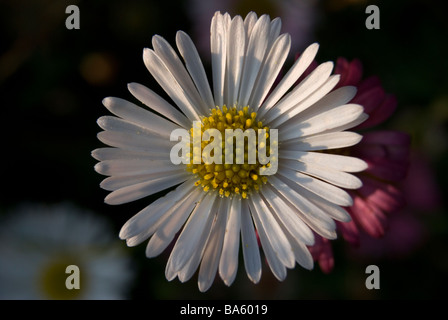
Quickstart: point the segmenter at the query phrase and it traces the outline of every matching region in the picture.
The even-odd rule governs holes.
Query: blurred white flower
[[[41,204],[23,204],[7,214],[0,225],[0,299],[55,299],[59,300],[72,299],[125,299],[129,291],[129,286],[133,278],[133,274],[130,257],[120,247],[120,243],[114,239],[114,231],[105,219],[100,217],[89,211],[81,209],[67,203],[49,206]],[[70,289],[66,286],[66,282],[74,284],[75,271],[65,270],[71,264],[79,268],[79,289],[74,288]]]

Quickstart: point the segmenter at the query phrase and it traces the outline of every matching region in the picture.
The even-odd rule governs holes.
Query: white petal
[[[291,38],[289,34],[284,34],[276,40],[271,49],[261,70],[254,88],[255,88],[249,101],[249,105],[255,108],[258,108],[270,90],[282,67],[288,55],[290,49],[291,43]]]
[[[260,241],[262,247],[269,266],[271,270],[274,275],[279,281],[283,281],[286,276],[286,268],[284,264],[280,260],[272,246],[271,242],[269,240],[267,235],[257,214],[253,214],[254,222],[256,226]],[[253,208],[253,206],[250,207]],[[249,202],[250,204],[250,199]]]
[[[169,103],[162,98],[150,89],[140,84],[136,83],[128,83],[128,89],[134,97],[150,108],[154,110],[181,126],[188,129],[191,127],[191,121]]]
[[[215,106],[212,94],[208,80],[202,62],[195,46],[192,40],[186,33],[182,31],[178,31],[176,35],[176,42],[179,50],[184,59],[187,68],[197,88],[202,99],[205,103],[206,108],[207,106],[207,111]]]
[[[185,282],[189,280],[196,272],[203,256],[207,244],[211,234],[212,234],[212,230],[216,220],[217,212],[221,198],[215,196],[216,200],[213,205],[209,215],[207,218],[206,224],[203,230],[195,250],[192,255],[188,259],[187,263],[178,271],[178,277],[181,282]]]
[[[307,174],[340,187],[348,189],[356,189],[361,188],[362,184],[361,180],[357,177],[348,173],[323,166],[318,165],[314,163],[305,163],[300,161],[288,160],[284,160],[281,162],[284,167]]]
[[[268,207],[259,194],[255,192],[251,196],[249,203],[250,208],[253,216],[258,218],[261,224],[257,226],[257,230],[260,234],[260,228],[262,228],[267,236],[269,242],[276,255],[283,265],[291,269],[294,266],[295,262],[291,246],[277,222]]]
[[[150,144],[156,151],[158,146],[163,148],[173,146],[175,142],[170,141],[169,137],[159,135],[160,132],[155,132],[149,129],[140,126],[126,120],[122,119],[112,116],[102,116],[96,121],[100,127],[108,132],[112,132],[123,133],[132,136],[138,136],[142,138],[150,141]]]
[[[171,254],[172,258],[172,267],[176,272],[183,268],[184,266],[196,251],[208,219],[211,214],[211,210],[215,200],[216,196],[209,192],[200,204],[195,209],[188,220],[175,245]]]
[[[257,14],[254,12],[252,11],[248,13],[244,20],[244,25],[246,30],[247,38],[248,40],[252,32],[252,30],[258,19]]]
[[[286,234],[291,243],[295,257],[296,261],[304,268],[309,270],[313,269],[314,263],[313,257],[312,256],[309,250],[306,245],[300,242],[299,242],[290,235]]]
[[[316,206],[300,194],[296,192],[286,183],[275,176],[270,176],[269,182],[284,198],[285,200],[289,202],[290,207],[295,208],[297,213],[304,222],[316,232],[326,238],[331,239],[336,239],[336,225],[333,220],[324,213],[320,208]]]
[[[132,247],[136,246],[147,240],[159,227],[166,218],[166,215],[172,214],[172,210],[171,208],[167,208],[167,209],[161,217],[155,222],[146,229],[142,231],[142,232],[132,237],[126,239],[126,242],[127,246]]]
[[[270,123],[270,126],[276,128],[276,127],[280,128],[286,122],[293,119],[302,112],[310,107],[321,99],[335,87],[339,81],[341,75],[334,75],[327,78],[326,82],[304,99],[288,110],[286,111]]]
[[[348,104],[346,105],[342,105],[320,114],[296,125],[293,129],[286,131],[281,131],[281,134],[279,138],[280,141],[284,141],[300,137],[303,137],[319,133],[341,126],[358,118],[363,112],[363,107],[356,104]]]
[[[169,71],[177,81],[181,87],[185,90],[185,93],[193,104],[197,111],[207,112],[208,108],[204,101],[201,97],[190,76],[175,51],[167,41],[160,36],[156,35],[152,37],[152,42],[154,50],[157,55],[163,62]]]
[[[168,160],[143,160],[135,159],[131,160],[125,159],[127,160],[108,160],[99,162],[95,166],[95,170],[99,173],[104,175],[113,176],[127,176],[148,174],[152,173],[161,172],[173,171],[179,168],[178,166],[174,165]]]
[[[189,175],[187,172],[182,172],[169,175],[156,179],[144,182],[121,188],[112,192],[105,198],[105,203],[113,205],[121,204],[137,200],[148,196],[155,193],[176,185],[188,179]]]
[[[182,87],[179,82],[170,71],[159,56],[151,49],[145,48],[143,54],[144,63],[148,70],[159,84],[188,118],[192,121],[199,121],[200,119],[198,113],[199,109],[197,108],[196,103],[190,96],[187,88]]]
[[[290,184],[289,187],[296,192],[300,194],[332,218],[338,221],[347,222],[351,221],[351,217],[347,211],[342,207],[330,202],[323,198],[317,196],[313,193],[303,188],[296,184]]]
[[[288,232],[298,241],[303,242],[308,245],[314,245],[314,234],[310,229],[300,218],[284,201],[284,200],[271,189],[270,185],[266,185],[261,189],[261,193],[262,193],[266,202],[269,203],[273,210]]]
[[[224,282],[227,286],[231,285],[235,279],[238,267],[238,257],[240,237],[241,221],[241,201],[236,197],[232,198],[228,217],[223,246],[219,267],[219,273]]]
[[[314,59],[317,53],[319,46],[316,42],[307,48],[300,57],[296,60],[294,64],[273,91],[262,105],[259,110],[258,114],[259,118],[263,117],[267,111],[271,109],[279,100],[291,87],[299,78],[305,71]]]
[[[173,257],[172,254],[171,254],[168,259],[165,269],[165,276],[168,281],[171,281],[177,277],[177,270],[174,270],[173,266],[172,268],[172,261]]]
[[[313,258],[306,245],[302,242],[296,238],[287,230],[285,224],[279,223],[284,233],[291,245],[295,259],[301,266],[309,270],[313,268]],[[266,185],[262,187],[265,189]],[[271,187],[269,185],[268,185],[266,186]],[[313,238],[314,240],[314,235]]]
[[[270,18],[266,15],[263,15],[256,23],[253,29],[249,40],[242,74],[241,85],[239,94],[238,103],[241,106],[247,106],[251,94],[259,71],[263,61],[266,51],[268,42]]]
[[[244,63],[246,36],[243,22],[241,16],[235,16],[231,23],[230,30],[228,37],[232,37],[227,41],[233,44],[227,47],[227,70],[226,74],[228,94],[227,101],[227,105],[234,106],[237,102],[239,90],[240,88],[241,74]]]
[[[255,232],[252,220],[248,207],[247,200],[242,200],[241,213],[241,233],[244,262],[246,272],[250,280],[254,283],[258,283],[260,279],[261,275],[261,265],[260,254],[258,246],[257,238]]]
[[[357,126],[365,121],[369,118],[369,115],[365,113],[361,113],[358,117],[353,120],[336,127],[323,131],[322,133],[326,133],[342,131],[353,128]]]
[[[279,174],[283,176],[297,184],[321,197],[326,199],[336,204],[343,206],[352,206],[352,200],[349,194],[345,191],[328,183],[324,182],[320,180],[304,174],[288,169],[284,168],[280,168],[278,171]]]
[[[280,18],[278,17],[272,20],[270,24],[270,28],[268,40],[268,48],[270,48],[279,36],[281,31],[282,23]]]
[[[162,139],[155,137],[151,137],[144,135],[140,135],[133,133],[110,131],[103,131],[99,132],[97,136],[100,141],[110,146],[119,148],[125,150],[136,152],[153,153],[153,152],[166,154],[165,159],[169,159],[170,150],[172,149],[171,143],[168,138]]]
[[[327,62],[320,65],[309,75],[289,93],[276,104],[275,108],[271,108],[264,116],[267,122],[271,122],[275,119],[284,114],[289,110],[298,104],[304,100],[311,94],[317,90],[322,86],[328,81],[334,66],[333,62]],[[305,107],[299,109],[300,111],[305,109]],[[306,104],[307,107],[312,104]],[[273,127],[277,127],[274,124]]]
[[[128,101],[119,98],[111,97],[103,99],[103,105],[111,112],[117,116],[142,127],[158,135],[169,137],[173,130],[179,127],[173,123],[163,118]]]
[[[362,138],[360,134],[353,132],[347,132],[324,133],[312,136],[295,139],[290,140],[282,143],[281,147],[288,150],[305,151],[312,151],[334,149],[342,148],[352,146],[360,142]]]
[[[151,173],[147,174],[128,176],[112,176],[105,179],[101,182],[100,187],[105,190],[110,191],[114,191],[126,187],[166,177],[167,175],[180,174],[185,173],[185,169],[181,167],[170,171],[164,171]]]
[[[360,159],[354,157],[339,155],[316,152],[293,151],[287,150],[282,149],[279,154],[279,158],[287,159],[296,160],[306,163],[311,163],[316,164],[320,166],[342,171],[347,172],[359,172],[365,170],[367,166],[366,162]]]
[[[146,248],[146,256],[149,258],[159,255],[172,241],[177,233],[183,225],[192,211],[196,206],[198,202],[202,201],[205,194],[200,188],[195,188],[192,193],[176,206],[171,216],[169,215],[151,238]]]
[[[220,204],[215,222],[209,238],[207,244],[202,260],[198,277],[198,285],[201,292],[204,292],[208,290],[212,284],[218,269],[219,261],[222,251],[224,236],[226,228],[227,217],[230,205],[230,200],[222,198]]]
[[[194,181],[191,179],[166,195],[158,199],[146,207],[136,214],[124,224],[120,231],[119,236],[122,239],[130,238],[138,234],[143,232],[156,222],[164,213],[168,207],[172,206],[173,203],[179,201],[189,193],[194,187]]]
[[[357,90],[355,86],[346,86],[337,89],[329,93],[322,98],[311,106],[305,110],[301,112],[296,116],[283,123],[281,127],[283,131],[293,129],[296,124],[319,114],[327,111],[338,106],[346,104],[351,101],[356,94]]]
[[[224,21],[224,17],[217,11],[212,19],[211,26],[211,33],[210,37],[211,51],[212,71],[213,79],[213,89],[215,101],[215,105],[222,106],[224,101],[224,88],[226,65],[226,54],[227,50],[226,45],[226,40],[227,35]]]
[[[110,160],[114,160],[137,159],[142,159],[162,160],[167,159],[168,153],[164,152],[159,152],[155,151],[149,152],[140,152],[125,150],[118,148],[99,148],[92,151],[92,157],[99,161]]]

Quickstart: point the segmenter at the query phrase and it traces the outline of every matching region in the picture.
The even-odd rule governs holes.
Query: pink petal
[[[364,112],[369,115],[373,113],[377,107],[379,107],[385,98],[386,95],[384,89],[380,86],[376,86],[363,91],[358,91],[357,95],[353,98],[351,102],[362,105],[364,108]]]
[[[363,229],[366,233],[373,237],[378,238],[384,236],[387,221],[385,216],[379,209],[374,206],[371,206],[359,196],[353,198],[353,205],[351,208],[355,222],[359,224]]]
[[[359,244],[359,231],[357,227],[355,222],[352,220],[353,221],[345,222],[340,222],[338,221],[336,222],[338,230],[342,232],[341,233],[344,239],[352,245],[354,246],[358,246]],[[350,208],[347,208],[347,211],[351,214]]]
[[[320,256],[318,261],[320,267],[322,271],[323,272],[327,274],[331,272],[333,270],[334,266],[334,258],[331,245],[329,241],[325,239],[326,244],[323,251]]]
[[[375,87],[382,86],[379,77],[375,76],[371,76],[367,78],[366,78],[361,81],[357,87],[358,87],[358,92],[363,92],[369,89],[370,88]]]
[[[388,213],[392,213],[397,211],[404,207],[405,201],[403,193],[396,187],[389,183],[383,182],[379,180],[370,178],[366,176],[362,177],[363,186],[357,190],[362,197],[368,201],[369,205],[378,207],[381,210]]]
[[[344,86],[348,86],[352,85],[357,86],[360,81],[362,77],[363,69],[362,65],[359,59],[355,59],[349,63],[347,59],[341,57],[337,59],[334,74],[340,74],[341,76],[340,80],[336,88]]]
[[[320,267],[323,272],[327,274],[331,272],[334,266],[334,259],[331,244],[329,240],[324,238],[319,235],[315,234],[315,244],[308,248],[314,260],[318,262]]]
[[[370,128],[380,124],[386,120],[395,112],[397,105],[397,98],[393,95],[386,95],[386,96],[379,106],[378,106],[369,114],[369,118],[358,126],[357,125],[356,129]]]

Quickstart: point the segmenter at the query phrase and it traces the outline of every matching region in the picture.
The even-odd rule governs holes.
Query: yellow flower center
[[[196,186],[201,186],[205,192],[215,190],[223,197],[230,197],[238,195],[245,199],[254,191],[258,191],[262,185],[267,182],[267,176],[260,176],[260,168],[270,167],[269,163],[261,164],[258,152],[262,147],[265,155],[270,155],[269,130],[261,121],[257,121],[257,112],[251,112],[248,106],[242,108],[222,106],[212,109],[209,116],[201,119],[200,128],[191,128],[191,135],[195,140],[194,136],[200,132],[201,139],[200,144],[190,143],[190,162],[187,166],[187,170],[197,175],[199,179],[196,182]],[[208,129],[217,129],[220,134],[220,142],[215,140],[215,136],[205,137]],[[228,131],[244,132],[239,144],[237,136],[229,136]],[[219,148],[221,155],[215,155],[215,149],[210,148],[212,143]],[[207,161],[207,149],[212,157],[221,161]],[[249,131],[256,140],[250,139]]]

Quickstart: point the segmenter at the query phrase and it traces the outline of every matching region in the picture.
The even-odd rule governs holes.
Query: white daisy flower
[[[130,257],[124,252],[114,238],[113,233],[107,221],[89,211],[77,208],[66,203],[50,206],[35,204],[23,205],[10,212],[0,225],[0,299],[29,299],[33,300],[48,299],[62,300],[71,299],[125,299],[129,293],[130,286],[133,276]]]
[[[201,291],[209,290],[217,272],[228,286],[234,281],[238,266],[240,239],[247,275],[255,284],[260,280],[262,268],[257,234],[270,269],[278,280],[286,279],[286,269],[295,267],[296,262],[307,269],[313,268],[313,260],[307,248],[314,243],[313,231],[328,239],[336,239],[335,220],[347,221],[351,218],[341,206],[351,206],[352,200],[344,189],[355,189],[361,187],[361,180],[349,173],[365,170],[366,164],[357,158],[323,153],[319,151],[352,146],[361,140],[360,134],[345,131],[366,119],[362,106],[348,103],[357,91],[354,87],[345,87],[332,91],[339,79],[339,75],[331,75],[333,62],[323,63],[296,86],[297,81],[314,59],[319,44],[310,45],[275,87],[273,85],[289,53],[291,42],[289,34],[280,34],[281,20],[250,13],[244,18],[216,12],[211,23],[212,90],[197,50],[189,36],[180,30],[176,36],[176,44],[184,62],[167,41],[157,35],[152,38],[153,49],[144,49],[143,57],[146,67],[180,110],[143,85],[132,83],[127,86],[134,97],[158,114],[119,98],[109,97],[102,102],[116,116],[99,117],[98,124],[103,130],[97,138],[111,147],[94,150],[92,155],[100,162],[94,167],[98,173],[109,176],[101,183],[101,187],[111,192],[104,201],[109,204],[122,204],[142,198],[171,187],[178,187],[139,212],[122,227],[120,237],[130,246],[135,246],[150,238],[146,250],[147,257],[158,256],[178,235],[166,267],[166,278],[171,280],[177,277],[183,282],[191,278],[199,267],[198,284]],[[247,145],[233,147],[233,138],[226,137],[226,129],[239,129],[259,133],[256,149],[251,148],[249,135]],[[174,132],[193,133],[193,139],[181,144]],[[183,157],[173,162],[169,154],[182,152]],[[253,150],[257,156],[256,162],[249,161]],[[244,157],[244,163],[239,163],[237,156]],[[224,156],[230,146],[230,157]],[[214,138],[204,137],[209,132]],[[186,144],[189,152],[183,152]]]

